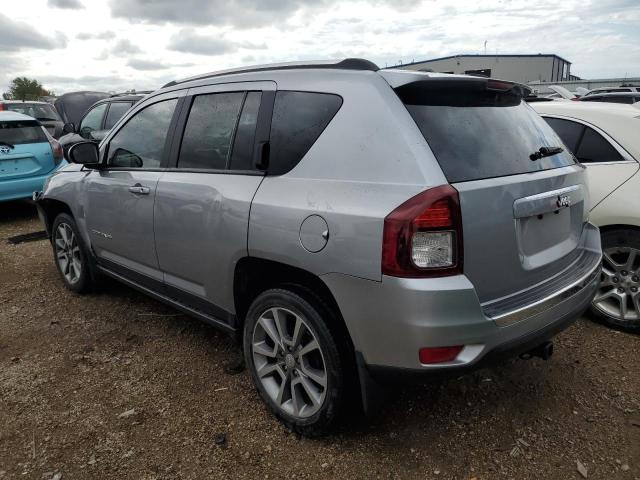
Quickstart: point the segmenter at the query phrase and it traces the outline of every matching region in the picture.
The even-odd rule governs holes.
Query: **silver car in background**
[[[521,99],[528,93],[523,86],[487,78],[379,69],[367,60],[349,59],[338,62],[273,65],[214,73],[170,83],[135,105],[113,128],[99,146],[82,142],[70,150],[71,165],[53,177],[36,201],[52,242],[56,264],[67,287],[76,292],[89,291],[99,275],[108,275],[233,334],[243,343],[245,361],[261,398],[287,426],[305,435],[325,433],[355,397],[370,411],[375,405],[385,379],[475,368],[495,358],[529,352],[547,358],[551,353],[550,338],[573,322],[589,304],[599,283],[601,256],[599,231],[588,222],[589,201],[584,171],[550,127]]]

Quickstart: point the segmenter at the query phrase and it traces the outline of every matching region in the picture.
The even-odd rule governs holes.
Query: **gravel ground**
[[[640,479],[640,337],[608,330],[583,318],[557,338],[555,354],[551,360],[518,360],[458,378],[402,389],[391,399],[376,418],[366,421],[350,418],[334,435],[312,441],[287,432],[265,409],[245,372],[231,376],[224,368],[238,355],[235,346],[225,335],[123,286],[109,282],[101,293],[79,296],[64,289],[55,269],[49,245],[45,240],[10,246],[5,238],[42,229],[31,205],[17,203],[0,204],[0,478],[56,479],[301,478],[537,479],[582,479],[578,464],[593,479]]]

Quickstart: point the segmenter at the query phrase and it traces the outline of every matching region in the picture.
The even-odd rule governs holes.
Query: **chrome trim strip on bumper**
[[[502,327],[507,326],[536,315],[552,308],[561,303],[565,300],[577,294],[593,282],[599,279],[602,258],[600,254],[600,259],[590,271],[574,282],[564,287],[553,294],[540,299],[534,302],[508,312],[501,313],[493,316],[489,316],[498,326]]]

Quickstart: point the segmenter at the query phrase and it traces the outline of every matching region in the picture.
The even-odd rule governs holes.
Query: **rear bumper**
[[[4,180],[0,178],[0,201],[4,201],[26,199],[33,199],[33,192],[42,191],[46,179],[63,166],[66,165],[66,161],[63,160],[58,166],[46,174],[16,179],[8,179]]]
[[[512,305],[517,316],[509,316],[510,322],[495,320],[487,314],[494,311],[483,308],[470,281],[464,275],[429,279],[407,279],[384,277],[380,283],[337,274],[322,276],[336,298],[356,348],[367,368],[372,372],[392,369],[420,373],[465,369],[479,366],[492,359],[518,354],[540,344],[568,326],[587,308],[599,284],[601,256],[599,230],[588,224],[582,242],[584,265],[574,264],[561,276],[520,294],[529,303],[520,305],[513,297],[504,305]],[[450,362],[426,365],[420,363],[418,353],[422,347],[440,347],[465,345],[456,359]],[[512,312],[502,309],[500,315],[510,315]],[[548,284],[553,284],[554,290],[549,292]]]

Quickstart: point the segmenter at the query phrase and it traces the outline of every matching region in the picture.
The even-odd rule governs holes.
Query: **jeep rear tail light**
[[[413,197],[398,207],[385,218],[383,236],[382,273],[389,276],[414,278],[450,276],[461,273],[463,256],[461,215],[458,192],[451,185],[443,185],[425,191]]]

